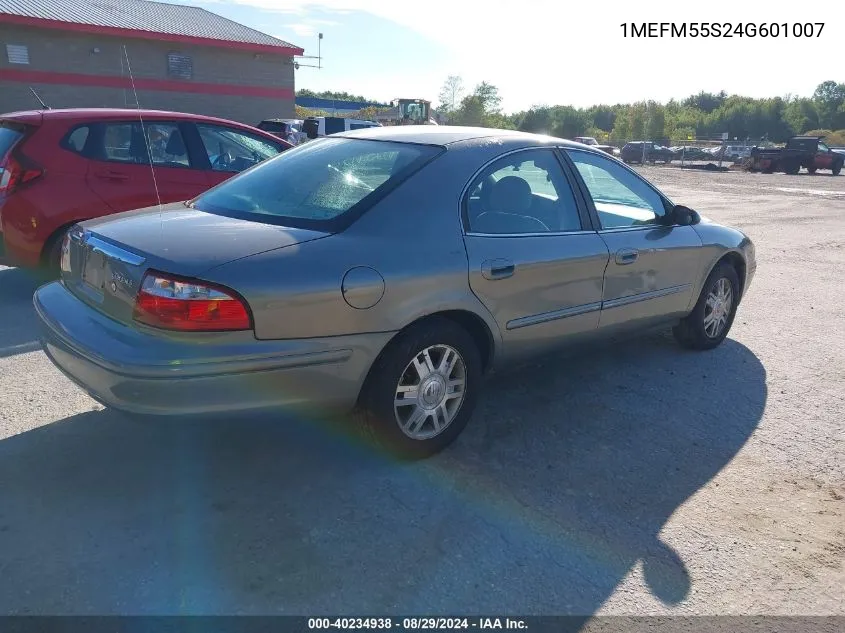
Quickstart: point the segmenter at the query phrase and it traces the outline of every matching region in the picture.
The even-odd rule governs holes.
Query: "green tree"
[[[802,134],[808,130],[819,128],[819,116],[816,104],[812,99],[806,98],[796,98],[789,101],[785,108],[784,117],[785,121],[794,134]]]
[[[533,106],[531,109],[524,113],[520,118],[518,129],[524,131],[533,133],[550,134],[555,125],[555,122],[553,109],[547,106]]]
[[[645,140],[646,126],[647,118],[645,102],[639,102],[628,107],[628,124],[631,140]]]
[[[460,105],[465,91],[461,77],[456,75],[450,75],[444,83],[440,91],[438,109],[448,114],[455,111]]]
[[[477,85],[473,93],[481,102],[485,113],[494,113],[500,111],[502,99],[500,95],[497,87],[485,81]]]
[[[818,86],[814,92],[813,99],[816,105],[819,117],[819,127],[827,129],[835,129],[838,127],[845,127],[845,93],[845,84],[832,81],[825,81]]]
[[[663,106],[655,102],[648,102],[646,113],[646,137],[650,140],[656,141],[665,137],[665,111]]]
[[[726,100],[728,95],[723,91],[717,94],[702,91],[698,95],[693,95],[684,100],[683,105],[694,108],[709,114],[721,106]]]
[[[325,91],[316,92],[308,89],[298,89],[295,96],[337,100],[340,101],[369,102],[374,101],[360,95],[356,95],[345,92]]]
[[[473,126],[482,126],[485,114],[484,103],[478,95],[473,94],[463,98],[460,106],[451,119],[451,122],[456,125]]]
[[[603,105],[597,105],[588,109],[587,113],[593,126],[606,132],[610,132],[614,126],[616,118],[616,113],[611,106]]]
[[[571,138],[584,135],[588,126],[588,117],[584,111],[580,111],[570,106],[559,106],[555,108],[554,118],[555,122],[552,131],[552,135],[563,138]]]

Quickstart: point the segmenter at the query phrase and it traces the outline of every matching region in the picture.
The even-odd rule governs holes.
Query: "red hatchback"
[[[130,210],[191,199],[203,191],[252,166],[293,146],[262,130],[226,120],[174,112],[107,109],[74,109],[19,112],[0,115],[0,246],[10,264],[30,267],[57,266],[63,235],[75,222]]]

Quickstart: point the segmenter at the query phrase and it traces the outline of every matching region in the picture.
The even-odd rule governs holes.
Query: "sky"
[[[573,105],[577,107],[651,99],[664,101],[706,91],[764,97],[793,95],[810,96],[819,83],[830,79],[845,83],[845,14],[836,2],[787,2],[783,0],[710,0],[706,2],[599,0],[528,0],[503,2],[499,0],[317,0],[305,4],[292,0],[186,0],[187,4],[200,6],[304,48],[306,55],[317,55],[317,33],[325,34],[321,44],[322,69],[302,67],[295,72],[297,89],[344,91],[384,102],[401,97],[429,99],[435,102],[448,75],[459,75],[468,90],[484,80],[498,87],[505,112],[521,111],[535,105]],[[630,22],[687,23],[787,23],[790,37],[770,38],[625,38],[621,24]],[[820,37],[793,37],[794,23],[824,23]]]

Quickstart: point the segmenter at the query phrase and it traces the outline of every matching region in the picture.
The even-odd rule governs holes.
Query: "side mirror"
[[[689,226],[697,224],[701,221],[700,215],[694,210],[682,205],[675,205],[669,215],[669,220],[672,225],[685,226]]]

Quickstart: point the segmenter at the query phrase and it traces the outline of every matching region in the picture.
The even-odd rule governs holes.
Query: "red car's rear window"
[[[25,128],[21,124],[0,120],[0,159],[6,156],[9,152],[24,135]]]

